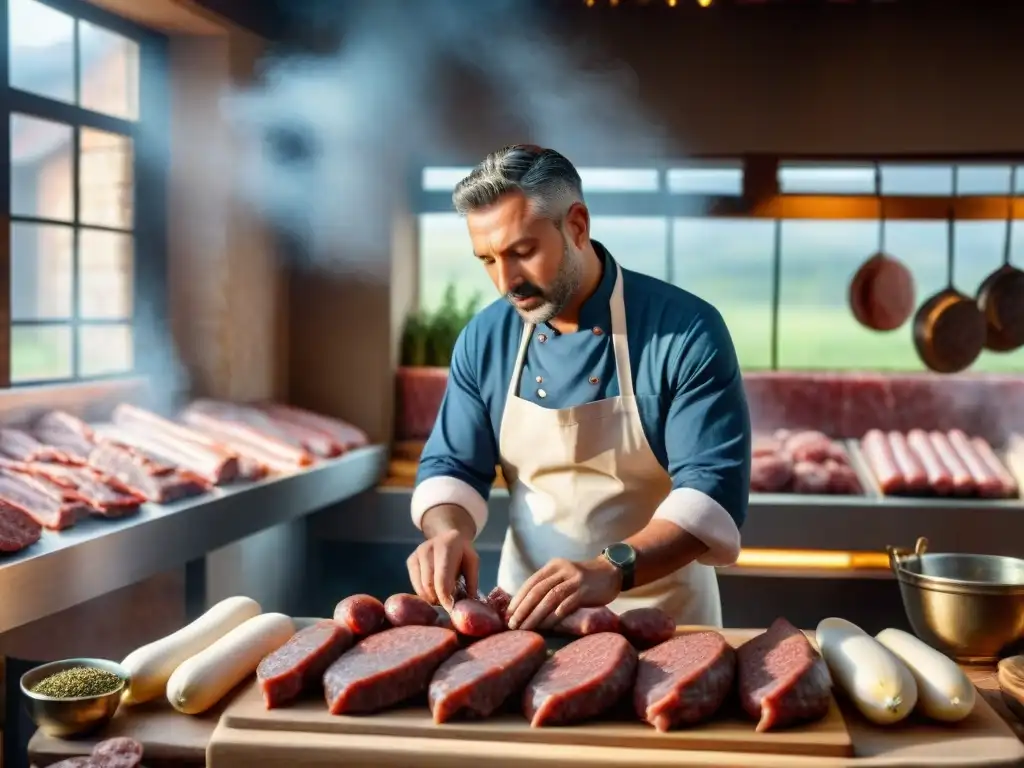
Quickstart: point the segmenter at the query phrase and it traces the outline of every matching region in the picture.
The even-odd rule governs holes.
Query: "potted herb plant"
[[[403,328],[401,358],[396,379],[396,439],[406,441],[425,440],[429,435],[437,416],[446,387],[451,357],[458,335],[479,309],[480,295],[475,293],[466,303],[461,303],[454,284],[449,284],[446,288],[441,306],[433,312],[418,311],[409,315]]]

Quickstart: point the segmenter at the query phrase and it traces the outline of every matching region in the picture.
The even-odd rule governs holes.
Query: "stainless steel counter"
[[[89,519],[64,532],[46,532],[39,543],[25,551],[0,561],[0,629],[1,633],[168,570],[203,561],[208,553],[273,527],[296,520],[374,487],[386,473],[387,449],[383,446],[371,446],[295,475],[220,489],[200,497],[168,505],[145,504],[137,515],[121,520]]]

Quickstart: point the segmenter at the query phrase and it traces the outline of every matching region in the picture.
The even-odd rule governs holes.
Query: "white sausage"
[[[139,648],[128,655],[122,663],[130,675],[130,680],[122,701],[127,704],[139,704],[156,698],[164,693],[167,683],[175,669],[186,660],[203,650],[242,623],[261,613],[260,604],[248,597],[240,596],[223,599],[190,624],[170,635]]]
[[[973,709],[976,695],[974,686],[961,668],[951,659],[914,636],[899,629],[889,628],[876,635],[876,639],[905,664],[915,679],[918,692],[918,707],[925,716],[941,722],[957,722],[967,717]]]
[[[266,613],[252,618],[235,628],[204,650],[187,660],[176,669],[167,683],[167,698],[173,707],[184,714],[199,714],[214,706],[237,685],[254,673],[262,659],[285,644],[296,631],[291,617],[278,613]]]
[[[865,717],[875,724],[886,725],[898,722],[911,713],[917,703],[917,688],[914,678],[907,667],[878,641],[852,623],[840,618],[826,618],[819,623],[816,632],[817,643],[834,679]]]

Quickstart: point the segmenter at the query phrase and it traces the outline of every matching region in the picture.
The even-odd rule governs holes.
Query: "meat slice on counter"
[[[893,454],[891,445],[886,434],[880,430],[872,429],[865,434],[861,441],[861,447],[865,460],[879,485],[880,490],[885,494],[893,494],[905,490],[905,481]]]
[[[426,690],[436,669],[460,647],[456,632],[438,627],[408,626],[392,628],[365,638],[344,654],[327,669],[323,678],[326,701],[331,714],[359,714],[376,712],[399,703]]]
[[[566,725],[595,718],[614,706],[633,686],[637,664],[637,652],[622,635],[606,632],[582,637],[557,651],[546,661],[526,687],[523,696],[524,713],[532,727]]]
[[[432,626],[436,624],[438,619],[438,613],[435,607],[416,595],[404,593],[400,593],[390,596],[384,603],[385,614],[389,622],[394,626]]]
[[[428,688],[428,703],[436,723],[444,723],[459,715],[480,718],[488,717],[511,696],[520,693],[547,658],[544,639],[538,634],[530,631],[514,630],[493,635],[455,653],[438,668]]]
[[[104,475],[114,478],[125,487],[149,501],[157,503],[169,503],[203,494],[209,490],[209,485],[193,474],[179,471],[173,467],[161,464],[129,447],[112,443],[103,443],[95,447],[88,456],[89,464]]]
[[[736,653],[722,635],[713,631],[700,631],[675,637],[642,653],[639,658],[634,694],[634,708],[639,718],[663,732],[681,726],[693,725],[711,718],[721,707],[730,693],[736,676]]]
[[[316,458],[300,441],[277,427],[269,417],[256,409],[208,400],[199,400],[190,404],[181,414],[182,421],[243,456],[248,456],[275,471],[290,472],[313,464]]]
[[[928,476],[922,462],[909,445],[903,434],[891,430],[886,436],[889,443],[891,454],[902,479],[902,491],[913,494],[929,491]]]
[[[31,462],[0,461],[0,467],[13,471],[24,476],[42,479],[55,486],[59,486],[76,499],[80,499],[91,508],[92,513],[99,516],[113,518],[123,517],[137,512],[145,498],[132,492],[114,479],[104,476],[92,467],[51,463],[39,461]]]
[[[619,617],[606,606],[580,608],[567,616],[554,627],[554,631],[561,634],[580,636],[620,631],[620,624]]]
[[[354,643],[353,635],[347,628],[333,621],[324,620],[299,631],[284,645],[261,660],[257,668],[257,678],[267,709],[285,706],[291,703],[312,686],[321,684],[324,672]]]
[[[1000,495],[1007,497],[1015,497],[1019,496],[1020,489],[1017,481],[999,459],[987,441],[979,437],[971,438],[971,443],[978,457],[996,477],[1000,484]]]
[[[620,626],[622,634],[635,646],[639,648],[648,648],[664,642],[672,638],[675,634],[675,622],[672,617],[660,609],[651,607],[628,610],[619,615]]]
[[[0,501],[17,508],[29,516],[43,527],[53,530],[62,530],[72,526],[90,511],[89,506],[75,493],[45,479],[26,476],[8,469],[0,468]]]
[[[24,550],[40,540],[42,532],[42,526],[32,517],[19,508],[0,500],[0,553],[8,554]]]
[[[93,431],[84,421],[63,411],[49,411],[41,416],[32,427],[34,437],[41,442],[54,448],[79,463],[87,463],[89,455],[96,443]]]
[[[385,607],[380,601],[370,595],[362,594],[356,594],[343,599],[336,606],[333,616],[333,620],[345,626],[356,636],[360,637],[372,634],[384,628],[387,622]]]
[[[326,457],[332,456],[369,445],[369,438],[365,432],[344,421],[291,406],[273,403],[268,403],[258,407],[278,425],[296,430],[291,433],[302,441],[310,451]],[[327,436],[330,448],[319,442],[319,436]]]
[[[72,458],[58,449],[40,442],[26,431],[12,428],[0,428],[0,453],[19,461],[30,462],[35,461],[61,463],[69,464],[73,462]]]
[[[488,602],[472,598],[467,598],[457,601],[449,615],[453,626],[459,633],[470,637],[481,638],[496,634],[505,629],[505,622]]]
[[[951,477],[954,495],[973,495],[977,489],[973,477],[946,435],[937,431],[929,432],[930,441],[937,455],[945,466]]]
[[[794,466],[793,461],[787,456],[780,453],[772,454],[762,454],[753,455],[751,466],[751,491],[772,493],[785,491],[793,482]]]
[[[948,469],[939,456],[927,433],[920,429],[915,429],[908,432],[906,439],[907,444],[920,461],[927,478],[927,486],[938,495],[949,495],[953,490],[953,478]]]
[[[974,482],[980,496],[989,498],[1000,497],[1003,493],[1003,486],[998,477],[978,454],[970,439],[963,431],[957,429],[949,431],[947,435],[950,443],[970,474]]]
[[[748,641],[737,649],[739,691],[741,704],[747,714],[758,721],[755,730],[760,732],[824,718],[830,708],[831,680],[826,664],[804,634],[783,618],[778,618],[767,631]]]

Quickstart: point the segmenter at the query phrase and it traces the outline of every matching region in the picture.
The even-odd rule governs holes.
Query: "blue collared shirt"
[[[739,551],[739,529],[747,514],[751,448],[750,418],[734,345],[721,315],[712,305],[685,290],[649,276],[622,269],[629,355],[643,430],[654,453],[671,478],[673,490],[654,516],[674,521],[710,547],[702,562],[719,565],[734,563]],[[486,522],[489,491],[495,479],[501,421],[523,329],[523,321],[506,299],[499,299],[476,315],[459,336],[453,354],[446,392],[434,427],[421,456],[413,502],[413,518],[417,525],[425,510],[442,503],[459,504],[472,515],[479,531]],[[561,334],[546,325],[537,326],[529,343],[518,395],[545,408],[561,409],[619,395],[611,334],[610,299],[616,275],[615,260],[599,243],[594,244],[605,265],[597,291],[581,307],[578,332]]]

